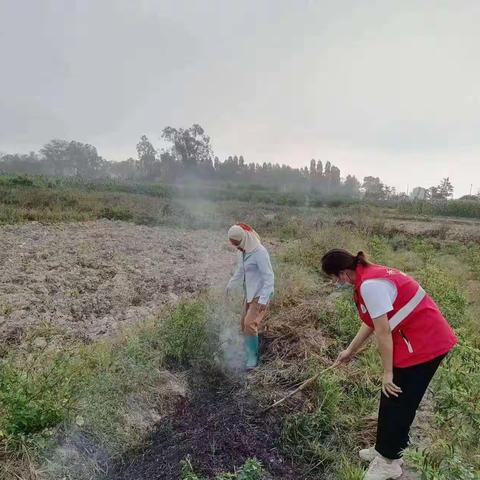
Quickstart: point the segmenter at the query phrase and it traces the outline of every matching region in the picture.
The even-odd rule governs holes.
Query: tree
[[[64,175],[66,169],[71,168],[71,166],[67,157],[68,146],[68,142],[64,140],[57,139],[53,139],[42,147],[40,150],[40,154],[43,156],[44,160],[51,169],[52,173],[55,175]]]
[[[450,182],[449,177],[443,179],[439,185],[430,187],[427,191],[426,197],[431,200],[445,200],[452,196],[454,188]]]
[[[149,140],[146,135],[142,135],[139,142],[136,146],[140,170],[145,177],[149,177],[153,176],[156,159],[157,152]]]
[[[350,196],[354,196],[355,197],[359,195],[361,184],[359,180],[354,176],[350,175],[347,175],[347,176],[344,183],[344,189],[346,194]]]
[[[340,185],[341,180],[340,173],[340,169],[337,167],[332,165],[330,171],[330,185],[334,187],[334,188]]]
[[[323,165],[321,160],[318,160],[316,169],[317,175],[318,177],[322,177],[323,173]]]
[[[80,176],[90,178],[95,178],[106,174],[106,161],[99,156],[95,147],[91,145],[79,142],[54,139],[43,146],[40,151],[44,160],[51,170],[54,175],[67,176]]]
[[[445,177],[442,181],[438,187],[438,191],[441,198],[443,199],[447,199],[453,196],[453,194],[454,188],[449,179],[449,177]]]
[[[126,160],[115,162],[111,162],[109,165],[109,172],[112,177],[124,180],[133,180],[136,176],[139,169],[138,165],[138,161],[132,158],[129,158]]]
[[[95,147],[91,145],[80,143],[82,142],[71,141],[68,146],[67,153],[70,165],[73,167],[75,175],[87,178],[97,178],[106,175],[106,162],[99,156]]]
[[[162,131],[162,138],[171,143],[171,150],[174,157],[180,161],[186,169],[192,170],[199,164],[205,162],[212,157],[212,149],[210,143],[210,138],[199,124],[195,124],[187,129],[167,127]]]
[[[35,152],[31,152],[28,154],[0,154],[0,173],[9,174],[31,174],[35,175],[50,174],[45,164]]]
[[[385,187],[378,177],[368,176],[364,178],[362,186],[365,192],[365,198],[373,200],[381,200],[386,198],[386,192]]]

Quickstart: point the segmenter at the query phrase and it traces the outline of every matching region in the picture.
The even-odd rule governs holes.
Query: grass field
[[[2,177],[0,181],[0,224],[76,222],[104,218],[162,228],[162,224],[178,227],[180,231],[193,228],[226,229],[234,220],[250,222],[272,244],[277,290],[268,316],[262,367],[246,378],[229,369],[225,349],[225,334],[235,330],[240,302],[226,303],[218,291],[199,292],[197,296],[161,309],[155,317],[146,319],[115,337],[89,343],[75,338],[50,323],[24,334],[19,343],[1,346],[0,374],[0,479],[65,479],[152,478],[153,474],[186,480],[267,479],[361,479],[363,471],[355,452],[373,440],[381,374],[380,360],[372,344],[352,363],[321,376],[307,390],[267,413],[258,413],[311,375],[328,366],[359,328],[355,310],[349,294],[338,294],[320,272],[320,258],[332,246],[364,251],[375,261],[394,266],[416,277],[435,299],[461,340],[436,377],[414,432],[414,443],[407,453],[408,463],[422,480],[480,479],[480,374],[480,245],[473,226],[435,219],[435,211],[424,212],[358,204],[341,204],[306,207],[292,201],[274,200],[267,193],[229,198],[228,190],[194,196],[193,190],[181,193],[167,187],[70,184],[63,181]],[[0,319],[13,313],[0,302]],[[158,461],[163,454],[169,461]]]

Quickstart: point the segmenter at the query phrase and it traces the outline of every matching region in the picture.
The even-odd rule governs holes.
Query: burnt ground
[[[233,383],[221,374],[202,375],[193,373],[191,377],[192,395],[179,403],[174,414],[161,422],[148,440],[147,446],[140,450],[128,452],[120,463],[113,467],[109,476],[110,480],[180,480],[181,461],[189,456],[196,473],[209,479],[222,472],[231,472],[243,465],[248,458],[258,458],[274,480],[294,480],[301,477],[282,455],[279,448],[279,440],[281,423],[260,414],[261,409],[239,384]]]

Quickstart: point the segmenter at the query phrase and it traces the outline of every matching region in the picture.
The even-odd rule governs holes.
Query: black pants
[[[409,367],[393,369],[393,382],[402,389],[402,393],[397,397],[392,396],[388,397],[381,393],[375,450],[388,459],[400,459],[404,449],[408,446],[410,428],[415,417],[417,409],[424,395],[429,384],[445,355],[442,355],[430,361]]]

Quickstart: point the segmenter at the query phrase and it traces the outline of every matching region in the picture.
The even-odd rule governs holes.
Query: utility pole
[[[470,189],[470,195],[471,197],[472,193],[473,184],[471,184]]]

